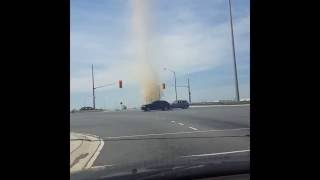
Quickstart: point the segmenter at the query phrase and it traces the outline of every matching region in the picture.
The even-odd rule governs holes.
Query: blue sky
[[[150,26],[153,37],[154,57],[152,61],[155,66],[161,82],[165,82],[167,86],[162,98],[171,102],[175,98],[172,73],[163,70],[163,66],[177,71],[177,85],[185,85],[187,77],[191,79],[192,101],[211,101],[221,99],[234,99],[234,88],[231,39],[227,0],[150,0]],[[143,102],[143,98],[140,92],[140,88],[137,82],[132,76],[132,67],[134,63],[132,56],[134,46],[131,42],[132,36],[132,0],[71,0],[71,57],[71,104],[71,108],[79,108],[83,106],[92,106],[91,75],[91,64],[95,65],[95,84],[100,85],[116,82],[122,78],[125,87],[121,89],[115,86],[97,89],[96,94],[96,107],[113,109],[118,107],[121,100],[129,107],[139,107]],[[250,98],[250,0],[232,0],[233,4],[234,26],[235,39],[240,95],[241,98]],[[186,88],[178,88],[178,97],[182,99],[188,99]]]

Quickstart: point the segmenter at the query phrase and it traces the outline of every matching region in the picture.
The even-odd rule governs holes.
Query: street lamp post
[[[175,71],[171,70],[167,68],[164,68],[164,70],[168,70],[172,72],[174,76],[175,87],[175,91],[176,101],[177,99],[177,91],[176,80],[176,76]]]
[[[190,105],[191,103],[191,95],[190,86],[189,77],[188,79],[188,89],[189,101]]]
[[[173,71],[175,82],[175,89],[176,101],[177,99],[177,92],[176,79],[176,75],[174,71]]]
[[[240,99],[239,98],[239,90],[238,83],[237,70],[236,61],[235,48],[234,39],[233,28],[232,15],[231,0],[228,0],[229,4],[229,10],[230,20],[231,32],[232,42],[233,52],[233,56],[234,72],[235,88],[236,97],[236,101],[238,101],[238,103]]]

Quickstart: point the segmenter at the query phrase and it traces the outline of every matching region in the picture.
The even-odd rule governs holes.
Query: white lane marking
[[[86,168],[90,168],[93,164],[93,163],[96,159],[100,153],[101,150],[104,145],[104,143],[103,139],[100,139],[100,142],[99,146],[94,154],[91,158],[89,162],[87,164]]]
[[[171,123],[175,123],[175,121],[171,121]]]
[[[101,166],[92,166],[91,169],[102,168],[115,166],[113,165],[103,165]]]
[[[199,130],[197,129],[192,127],[188,127],[193,130]]]
[[[237,151],[223,152],[217,153],[203,154],[195,155],[181,156],[182,157],[197,157],[208,156],[212,156],[226,154],[231,154],[245,152],[249,152],[250,150],[250,149],[248,150],[241,150]]]
[[[104,138],[100,137],[100,138],[105,139],[113,139],[124,138],[137,137],[154,136],[168,135],[181,134],[186,134],[201,133],[210,132],[227,131],[233,131],[246,130],[250,130],[250,128],[238,128],[236,129],[222,129],[218,130],[216,129],[212,130],[196,131],[185,131],[170,133],[153,134],[134,135],[121,136],[113,137],[102,137]]]
[[[177,123],[180,125],[185,125],[182,123]]]

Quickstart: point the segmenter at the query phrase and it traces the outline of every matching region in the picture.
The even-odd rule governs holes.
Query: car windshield
[[[244,0],[136,0],[71,0],[70,5],[70,108],[70,172],[73,178],[79,172],[88,172],[87,178],[95,179],[97,171],[103,173],[103,177],[130,174],[172,170],[170,175],[182,176],[179,167],[189,168],[195,166],[194,171],[188,173],[204,173],[228,169],[231,174],[243,167],[249,175],[248,165],[240,164],[249,160],[250,144],[250,0]]]

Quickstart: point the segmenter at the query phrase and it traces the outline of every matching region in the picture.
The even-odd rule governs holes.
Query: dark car
[[[189,107],[189,103],[185,100],[176,100],[178,101],[174,101],[171,105],[172,108],[180,108],[185,109]]]
[[[141,108],[141,110],[147,111],[154,110],[168,110],[170,109],[170,105],[167,101],[159,100],[157,101],[155,101],[149,104],[143,105]]]
[[[81,110],[80,111],[95,110],[91,107],[83,107],[79,109]]]

